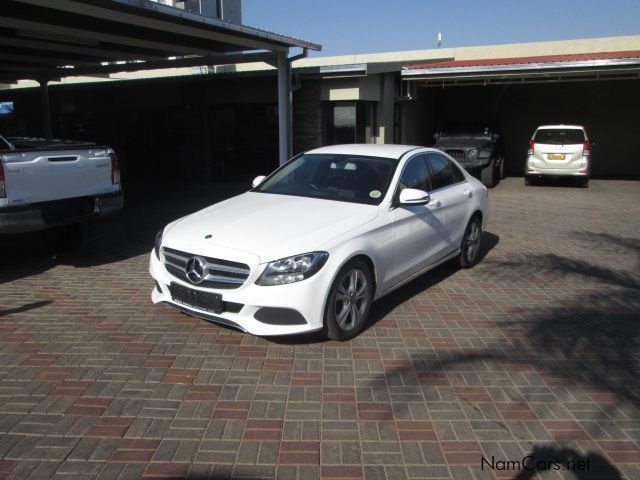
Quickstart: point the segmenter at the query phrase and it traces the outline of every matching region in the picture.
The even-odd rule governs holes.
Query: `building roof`
[[[283,52],[292,47],[319,50],[321,45],[188,12],[147,0],[8,0],[2,0],[0,12],[0,81],[14,81],[20,79],[53,79],[70,76],[150,69],[270,60],[274,52]]]
[[[573,54],[551,55],[505,58],[482,59],[466,60],[458,60],[439,62],[405,66],[404,69],[409,70],[427,70],[474,67],[494,67],[520,65],[554,64],[572,62],[595,62],[605,60],[640,59],[640,50],[633,50],[631,51],[599,52],[595,53]]]

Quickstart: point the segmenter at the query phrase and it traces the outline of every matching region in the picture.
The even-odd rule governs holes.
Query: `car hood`
[[[378,213],[378,206],[275,194],[247,192],[182,218],[169,225],[164,233],[163,243],[175,244],[179,242],[195,246],[203,255],[207,249],[217,247],[226,251],[239,251],[258,257],[261,263],[293,255],[322,249],[331,240],[374,219]],[[206,235],[211,235],[211,239],[205,239]]]
[[[485,138],[442,138],[435,144],[435,148],[441,149],[452,148],[477,148],[490,146],[492,145],[491,141]]]

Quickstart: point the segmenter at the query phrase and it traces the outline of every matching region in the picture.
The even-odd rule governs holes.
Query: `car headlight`
[[[281,285],[293,283],[301,281],[312,276],[319,271],[326,262],[329,256],[328,252],[311,252],[281,259],[268,263],[265,269],[256,282],[257,285],[266,286]]]
[[[160,249],[162,241],[163,233],[164,230],[160,230],[156,235],[155,239],[154,250],[156,256],[159,261],[160,259]]]
[[[474,149],[470,149],[472,150],[469,150],[468,155],[469,160],[474,161],[477,159],[478,154],[478,150]]]

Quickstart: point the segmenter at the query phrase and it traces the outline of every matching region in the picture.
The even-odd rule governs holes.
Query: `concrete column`
[[[292,148],[292,124],[291,120],[292,114],[291,70],[291,66],[288,57],[288,50],[278,52],[277,57],[278,79],[278,117],[279,139],[279,164],[281,165],[287,161],[291,156]]]
[[[48,80],[39,80],[40,87],[41,93],[41,101],[43,120],[43,134],[46,139],[52,139],[52,133],[51,110],[50,99],[48,87]]]

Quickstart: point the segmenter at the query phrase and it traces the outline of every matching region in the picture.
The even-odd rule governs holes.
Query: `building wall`
[[[321,146],[323,137],[321,97],[321,82],[319,79],[302,81],[301,88],[297,89],[293,92],[293,155]]]

